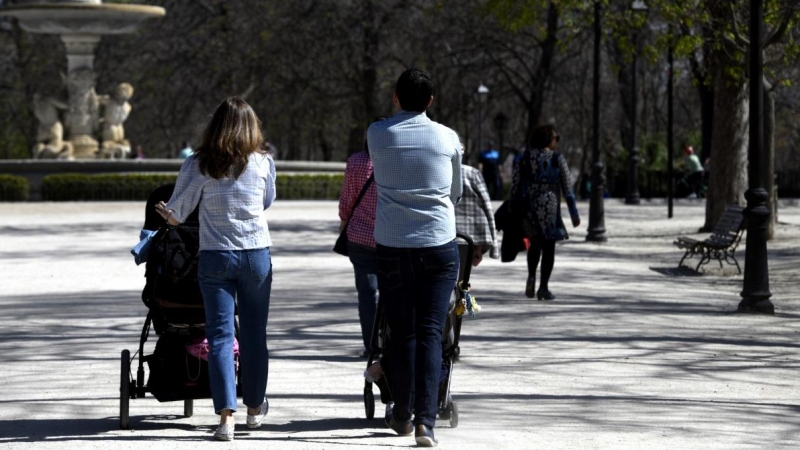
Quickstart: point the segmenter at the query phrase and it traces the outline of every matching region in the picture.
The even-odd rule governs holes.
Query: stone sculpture
[[[67,122],[71,142],[73,146],[73,153],[76,158],[94,158],[99,148],[98,142],[94,137],[97,128],[99,111],[97,95],[94,88],[95,84],[95,76],[93,70],[83,67],[70,71],[65,80],[69,95],[69,118]]]
[[[35,93],[33,99],[33,110],[35,115],[39,122],[36,141],[37,143],[32,150],[32,156],[36,159],[73,159],[73,149],[71,143],[64,141],[64,129],[60,118],[61,112],[68,109],[67,104],[53,97],[39,93]]]
[[[132,97],[134,90],[130,83],[119,83],[113,90],[111,94],[98,96],[94,89],[94,75],[91,71],[76,70],[64,79],[68,88],[70,100],[68,104],[51,96],[38,93],[34,95],[34,112],[39,122],[37,137],[37,143],[32,150],[35,159],[59,159],[90,158],[122,159],[131,153],[131,146],[125,135],[123,124],[128,117],[132,108],[128,100]],[[97,135],[102,139],[102,145],[98,145]],[[61,121],[62,111],[66,120]],[[65,131],[64,123],[68,124]],[[69,137],[65,141],[65,134]]]
[[[123,123],[127,118],[132,108],[128,101],[132,97],[134,89],[130,83],[120,83],[114,89],[111,95],[105,95],[98,98],[103,114],[100,120],[102,128],[102,144],[99,155],[102,158],[116,158],[123,159],[130,153],[131,149],[130,143],[125,137]]]

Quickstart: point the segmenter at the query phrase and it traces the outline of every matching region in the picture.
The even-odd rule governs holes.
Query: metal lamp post
[[[502,158],[504,147],[504,133],[507,127],[508,121],[508,117],[500,111],[494,116],[493,123],[498,135],[499,147],[499,152]]]
[[[592,143],[593,149],[592,181],[590,203],[588,232],[586,237],[586,241],[603,242],[607,241],[606,230],[604,224],[604,168],[601,158],[599,144],[600,116],[599,93],[600,89],[601,21],[602,6],[599,1],[595,1],[594,8],[594,45],[593,78],[593,139]]]
[[[477,147],[478,155],[482,151],[483,141],[483,105],[488,97],[490,90],[486,86],[481,83],[476,90],[477,103],[478,107],[478,124]]]
[[[634,48],[632,68],[632,103],[631,140],[629,154],[629,168],[627,188],[627,193],[625,201],[626,204],[640,204],[640,199],[638,183],[638,168],[639,158],[637,144],[637,116],[638,112],[637,107],[637,72],[638,50],[639,31],[635,30],[633,40]],[[630,8],[635,14],[646,15],[649,9],[643,0],[634,0],[631,4]]]
[[[674,100],[673,96],[674,86],[674,45],[672,41],[673,28],[670,24],[669,28],[670,42],[668,52],[668,67],[669,67],[667,92],[668,100],[668,116],[667,137],[668,169],[667,174],[668,182],[668,218],[673,218],[674,178]]]
[[[767,246],[768,225],[771,213],[766,204],[768,194],[764,187],[764,181],[762,177],[763,119],[763,52],[762,48],[763,0],[750,0],[751,15],[750,20],[750,64],[749,77],[750,87],[749,123],[748,175],[749,187],[745,194],[747,206],[744,212],[747,228],[743,289],[740,294],[742,299],[738,306],[738,311],[765,314],[774,314],[774,306],[770,300]]]

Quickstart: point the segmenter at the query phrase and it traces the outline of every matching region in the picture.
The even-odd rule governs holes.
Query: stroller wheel
[[[192,417],[193,413],[193,399],[185,399],[184,402],[184,417]]]
[[[458,425],[458,408],[456,402],[451,402],[448,409],[450,410],[450,416],[449,420],[451,428],[456,428]]]
[[[364,400],[366,419],[374,419],[375,405],[374,395],[371,388],[371,387],[365,387],[364,392]]]
[[[121,366],[120,389],[120,429],[129,429],[129,402],[131,394],[130,365],[130,351],[126,349],[121,352]]]

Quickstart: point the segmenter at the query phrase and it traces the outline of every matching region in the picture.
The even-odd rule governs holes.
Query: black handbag
[[[346,227],[340,234],[337,239],[333,248],[333,251],[344,256],[348,256],[348,251],[347,246],[349,241],[346,232]]]
[[[334,252],[344,256],[348,256],[347,244],[348,246],[347,228],[353,215],[355,210],[365,194],[370,185],[374,179],[374,174],[371,174],[370,176],[363,186],[349,215],[346,226],[341,232],[335,243],[333,250]]]

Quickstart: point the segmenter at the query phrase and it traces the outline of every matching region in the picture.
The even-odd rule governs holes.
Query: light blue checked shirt
[[[374,235],[377,244],[398,248],[421,248],[443,245],[455,239],[456,232],[454,208],[462,193],[461,170],[461,144],[456,132],[429,119],[424,113],[401,111],[393,117],[373,124],[368,129],[367,139],[373,164],[378,200]]]
[[[173,210],[172,217],[183,223],[199,202],[200,238],[200,250],[241,250],[267,248],[272,245],[265,212],[276,198],[275,181],[275,165],[273,159],[268,155],[253,152],[244,171],[238,179],[229,178],[215,179],[200,172],[197,157],[193,155],[186,159],[181,168],[172,197],[167,204],[167,208]]]

